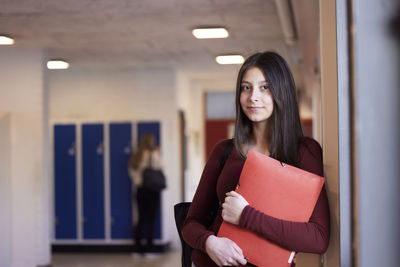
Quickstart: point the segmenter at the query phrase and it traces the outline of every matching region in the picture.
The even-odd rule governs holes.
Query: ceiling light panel
[[[65,61],[61,60],[51,60],[47,62],[47,68],[51,70],[68,69],[69,67],[69,63]]]
[[[14,39],[10,38],[6,36],[0,36],[0,45],[13,45],[14,43]]]
[[[198,28],[192,30],[192,34],[198,39],[203,39],[222,38],[227,38],[229,35],[228,31],[224,28]]]
[[[216,59],[217,63],[222,64],[241,64],[245,61],[244,60],[243,56],[239,55],[220,55],[222,56],[217,56]]]

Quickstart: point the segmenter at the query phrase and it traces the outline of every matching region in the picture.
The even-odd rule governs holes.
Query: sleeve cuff
[[[239,225],[240,227],[244,227],[244,229],[247,224],[249,218],[249,214],[250,214],[252,209],[255,209],[249,205],[247,205],[242,211],[239,221]]]

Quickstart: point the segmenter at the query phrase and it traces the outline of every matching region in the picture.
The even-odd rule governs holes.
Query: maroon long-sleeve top
[[[210,227],[206,228],[208,218],[211,210],[213,210],[216,202],[223,203],[227,192],[234,190],[237,184],[245,161],[233,147],[220,174],[219,167],[221,157],[226,147],[231,140],[224,140],[216,145],[207,162],[182,229],[183,238],[194,250],[192,254],[192,260],[197,267],[208,266],[217,266],[208,256],[205,249],[206,239],[211,235],[216,235],[222,222],[221,208]],[[275,218],[257,210],[249,205],[244,208],[240,217],[239,226],[246,228],[275,243],[289,250],[300,252],[316,253],[321,254],[325,252],[329,244],[330,226],[329,209],[325,187],[324,185],[321,192],[309,222],[305,223],[287,221]],[[299,143],[299,168],[323,176],[322,149],[316,141],[310,138],[302,138]]]

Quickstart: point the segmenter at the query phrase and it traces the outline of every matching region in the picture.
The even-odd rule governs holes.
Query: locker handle
[[[100,143],[97,147],[96,152],[98,155],[102,155],[103,154],[104,148],[103,143]]]
[[[124,146],[124,152],[125,154],[130,155],[131,154],[131,150],[130,146],[126,146],[125,148]]]
[[[68,150],[68,155],[70,156],[74,156],[76,151],[76,144],[77,143],[73,142]]]

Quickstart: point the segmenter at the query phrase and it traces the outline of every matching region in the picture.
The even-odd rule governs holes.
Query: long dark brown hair
[[[134,169],[138,169],[143,157],[143,153],[146,149],[147,150],[151,151],[155,149],[155,138],[153,134],[146,133],[141,136],[138,149],[136,151],[131,157],[129,161],[130,166]]]
[[[286,61],[278,54],[274,52],[267,51],[262,53],[257,53],[251,56],[243,63],[237,77],[236,94],[236,122],[234,143],[237,151],[245,158],[245,154],[241,149],[242,145],[248,144],[252,140],[253,130],[252,123],[244,113],[240,104],[241,84],[244,75],[247,70],[253,67],[259,68],[264,74],[268,82],[273,99],[274,106],[272,115],[268,122],[270,131],[268,136],[270,156],[280,161],[296,166],[298,165],[298,142],[303,135],[298,108],[295,83],[289,67]]]

